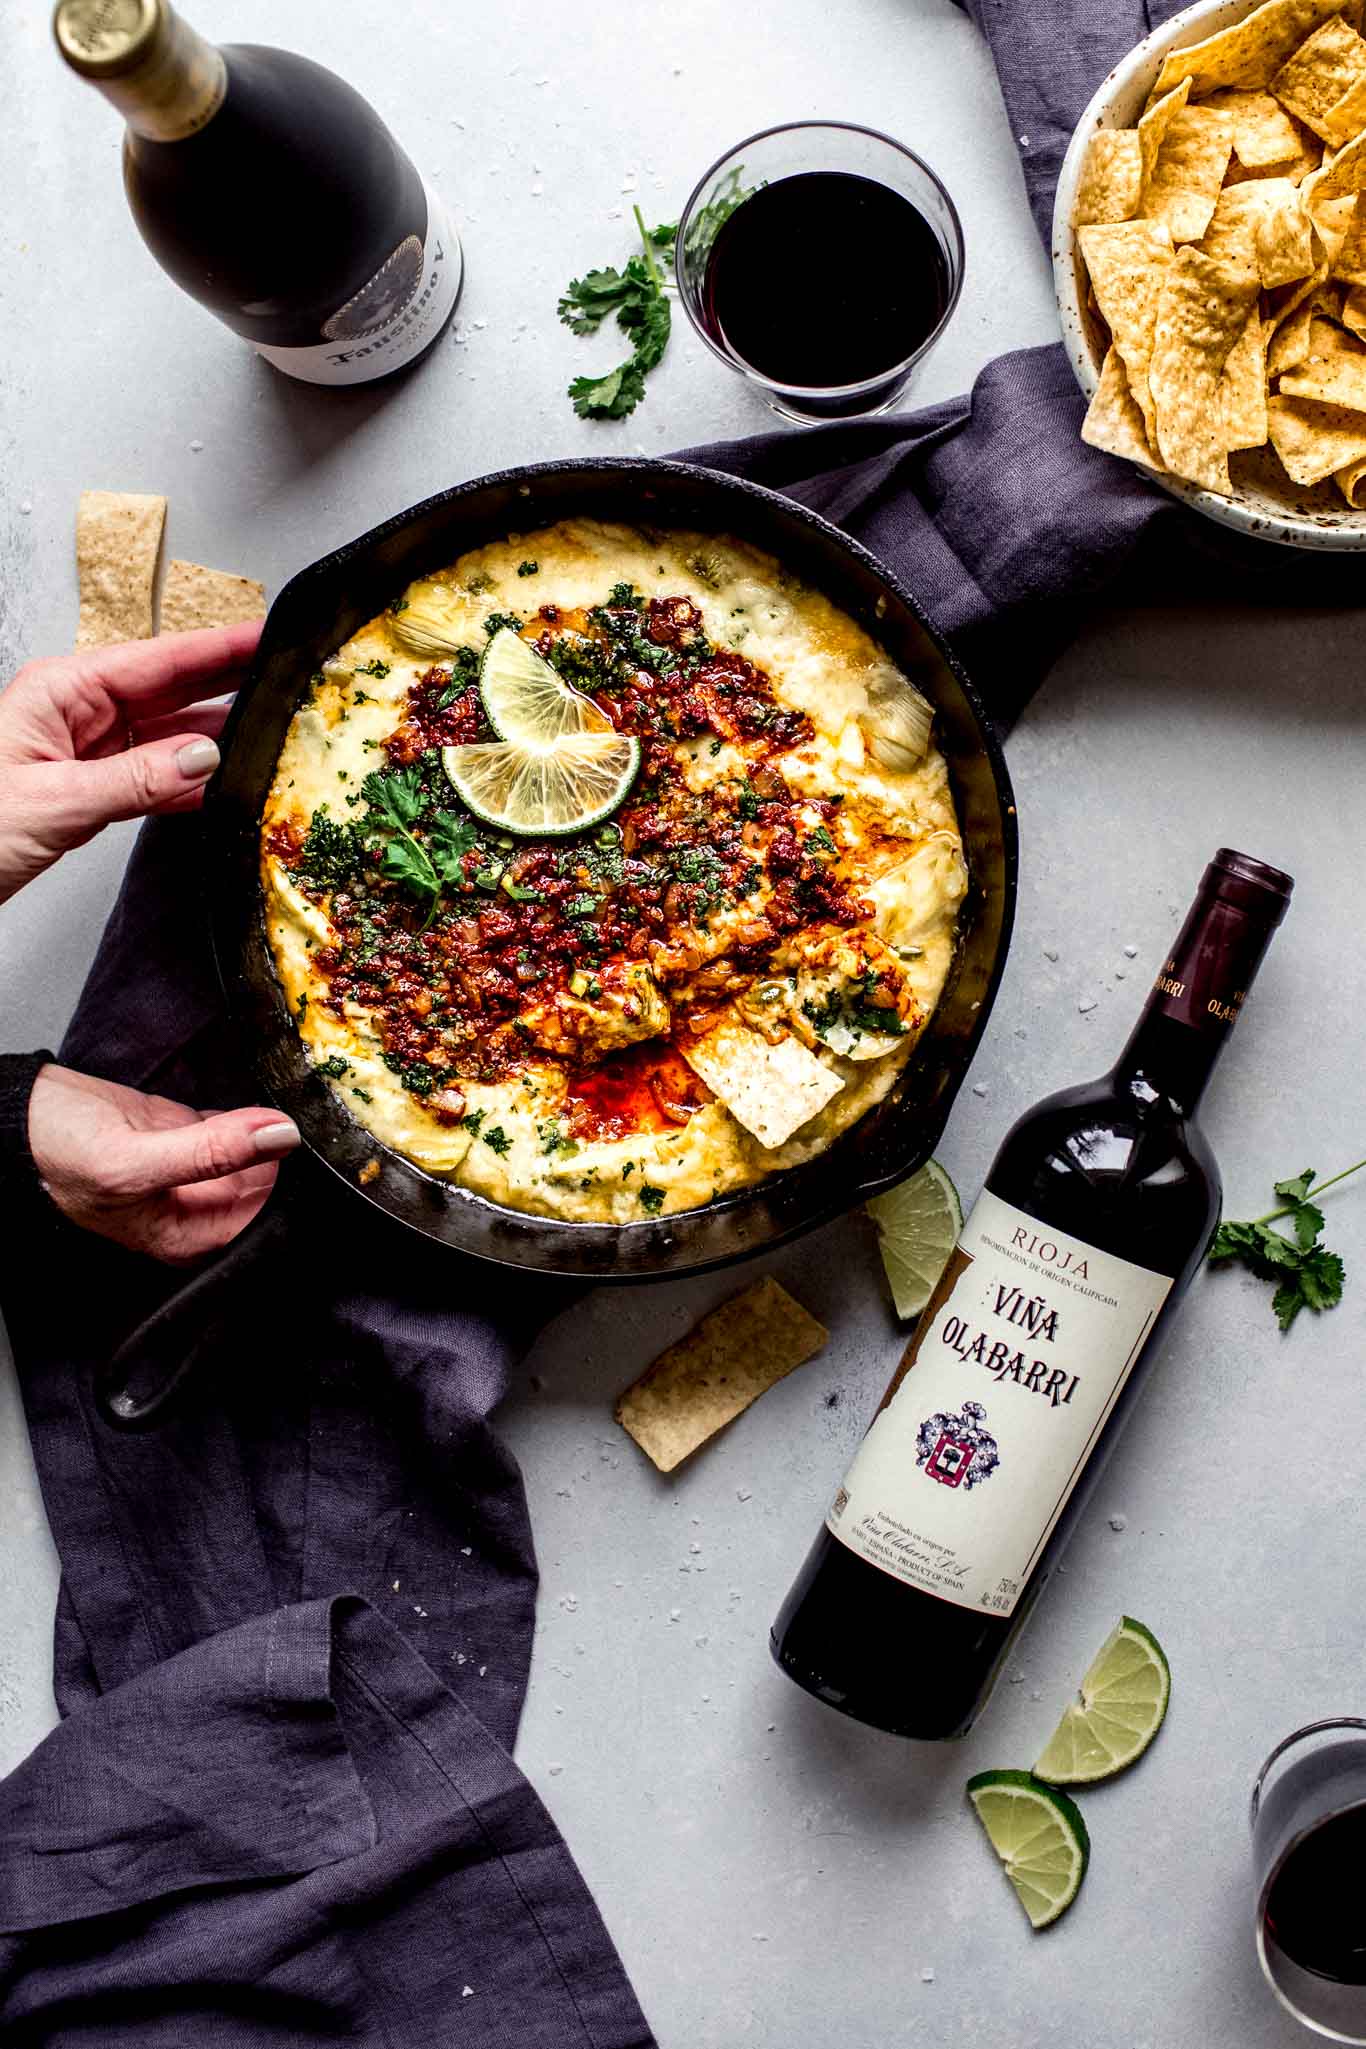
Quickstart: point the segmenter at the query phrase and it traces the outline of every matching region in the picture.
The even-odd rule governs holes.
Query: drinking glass
[[[1294,1732],[1272,1751],[1257,1778],[1250,1801],[1256,1900],[1256,1943],[1261,1968],[1277,1999],[1303,2025],[1334,2042],[1366,2044],[1366,1894],[1360,1884],[1359,1854],[1366,1839],[1366,1719],[1344,1717],[1315,1722]]]
[[[891,408],[950,320],[961,292],[965,261],[962,228],[953,201],[936,174],[913,152],[884,133],[847,123],[810,121],[775,127],[750,136],[715,162],[696,185],[680,218],[676,243],[676,274],[680,300],[698,334],[715,356],[763,390],[773,411],[800,424],[877,415]],[[905,358],[856,384],[822,387],[785,385],[765,375],[730,348],[708,308],[705,289],[708,263],[717,235],[732,212],[759,187],[790,176],[814,172],[838,172],[860,176],[892,189],[916,207],[934,236],[945,268],[945,307],[936,325]],[[817,265],[823,253],[835,261],[839,252],[814,250],[811,290],[822,288]]]

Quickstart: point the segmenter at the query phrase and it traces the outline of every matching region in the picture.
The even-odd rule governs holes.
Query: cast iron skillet
[[[971,684],[933,635],[918,604],[866,551],[817,515],[766,489],[677,462],[607,459],[516,468],[448,490],[387,521],[296,575],[272,605],[249,681],[240,693],[223,738],[224,763],[209,792],[211,930],[226,997],[268,1098],[296,1120],[310,1148],[355,1190],[360,1168],[377,1156],[381,1172],[358,1193],[415,1230],[461,1251],[500,1264],[598,1280],[670,1276],[739,1260],[816,1226],[911,1172],[933,1151],[987,1018],[1005,960],[1016,893],[1017,845],[1012,791],[1000,748]],[[949,762],[972,881],[954,974],[918,1049],[889,1096],[818,1159],[695,1211],[621,1226],[554,1220],[508,1210],[428,1175],[376,1142],[313,1071],[286,1009],[266,945],[258,873],[258,822],[300,689],[314,670],[415,577],[446,565],[473,546],[575,515],[736,535],[762,547],[859,621],[936,704],[936,737]]]

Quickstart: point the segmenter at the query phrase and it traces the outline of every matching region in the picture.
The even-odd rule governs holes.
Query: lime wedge
[[[500,739],[538,750],[550,748],[569,735],[591,732],[613,733],[611,721],[590,698],[568,686],[546,660],[511,628],[503,627],[490,637],[481,661],[479,687],[486,715]]]
[[[1035,1776],[1052,1784],[1087,1784],[1107,1779],[1132,1764],[1150,1746],[1166,1715],[1170,1693],[1170,1668],[1160,1645],[1145,1625],[1125,1616],[1106,1640],[1084,1676],[1076,1700],[1069,1704],[1034,1768]]]
[[[1089,1837],[1080,1812],[1068,1796],[1041,1783],[1028,1772],[1016,1770],[990,1770],[975,1775],[967,1783],[967,1794],[1033,1927],[1038,1931],[1056,1921],[1076,1898],[1089,1860]]]
[[[958,1195],[949,1177],[933,1160],[901,1184],[867,1202],[866,1209],[877,1227],[880,1251],[897,1315],[908,1320],[919,1315],[926,1305],[956,1243],[963,1221]]]
[[[640,747],[637,739],[612,730],[569,734],[551,748],[532,748],[508,742],[486,742],[449,746],[441,752],[447,775],[464,804],[481,820],[513,834],[560,836],[581,830],[607,818],[626,797],[639,767]]]

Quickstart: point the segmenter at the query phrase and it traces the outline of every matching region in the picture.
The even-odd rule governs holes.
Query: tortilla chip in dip
[[[779,1148],[843,1088],[841,1077],[796,1039],[785,1035],[773,1043],[731,1014],[706,1034],[679,1048],[691,1068],[739,1122],[767,1149]]]
[[[615,1417],[661,1472],[670,1472],[769,1388],[822,1349],[829,1332],[772,1278],[766,1278],[723,1303],[700,1321],[689,1334],[666,1350],[616,1402]]]
[[[1258,298],[1256,273],[1186,247],[1179,251],[1163,289],[1157,313],[1150,377],[1159,453],[1172,473],[1226,494],[1230,489],[1220,383],[1227,360]]]
[[[207,627],[230,625],[259,618],[265,610],[265,586],[250,579],[173,558],[167,566],[163,580],[158,631],[163,634]]]
[[[1268,401],[1269,437],[1286,471],[1295,483],[1309,487],[1366,457],[1366,413],[1301,398],[1275,396]]]
[[[165,496],[93,490],[81,492],[76,525],[76,550],[79,590],[79,619],[75,645],[78,650],[153,636],[152,599],[167,507]]]
[[[1163,60],[1155,89],[1160,95],[1188,77],[1197,93],[1220,87],[1265,88],[1295,50],[1324,21],[1341,12],[1349,0],[1270,0],[1250,15],[1194,45],[1169,51]]]
[[[1091,137],[1078,190],[1076,218],[1078,226],[1126,221],[1139,211],[1143,178],[1138,134],[1132,130],[1099,130]]]

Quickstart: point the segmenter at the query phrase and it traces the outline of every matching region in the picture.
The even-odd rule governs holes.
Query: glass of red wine
[[[1271,1752],[1254,1785],[1251,1808],[1254,1871],[1257,1885],[1256,1942],[1262,1970],[1280,2003],[1307,2028],[1337,2043],[1366,2044],[1366,1895],[1360,1879],[1366,1856],[1366,1719],[1347,1717],[1316,1722],[1294,1732]]]
[[[677,230],[676,265],[680,299],[702,339],[719,358],[763,390],[776,413],[802,423],[862,417],[888,411],[944,329],[957,303],[964,274],[964,237],[953,201],[935,173],[911,151],[885,134],[842,122],[800,122],[763,131],[745,140],[710,167],[690,196]]]

